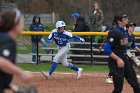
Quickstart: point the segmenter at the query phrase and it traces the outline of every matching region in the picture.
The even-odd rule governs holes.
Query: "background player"
[[[121,93],[123,88],[124,77],[125,79],[126,77],[126,79],[131,86],[132,88],[133,86],[134,93],[140,93],[140,87],[137,79],[136,74],[132,65],[132,64],[128,58],[126,54],[128,45],[128,38],[127,33],[124,28],[128,22],[128,19],[126,15],[117,15],[117,19],[116,22],[117,26],[111,31],[110,31],[108,35],[106,45],[105,43],[104,49],[105,53],[109,55],[109,66],[110,70],[113,75],[113,77],[114,89],[112,93]]]
[[[1,13],[0,16],[0,93],[4,93],[4,90],[8,88],[9,88],[9,84],[11,83],[13,76],[14,75],[18,76],[22,81],[26,81],[30,79],[33,76],[30,74],[25,72],[19,68],[15,65],[16,59],[16,45],[15,41],[16,37],[20,35],[22,33],[23,29],[23,17],[20,12],[19,10],[15,9],[9,9],[11,10],[6,10]]]
[[[65,31],[65,26],[66,26],[64,22],[63,21],[59,21],[56,23],[56,27],[57,29],[52,30],[52,31],[48,38],[48,44],[52,43],[51,42],[51,40],[52,38],[59,47],[58,52],[55,56],[50,70],[49,73],[43,72],[43,75],[48,78],[50,77],[57,67],[59,61],[61,61],[64,66],[68,67],[77,72],[77,78],[78,80],[81,76],[81,73],[83,69],[81,68],[79,68],[75,66],[71,63],[70,64],[67,60],[67,53],[69,52],[70,48],[69,39],[73,38],[78,40],[83,43],[86,41],[84,39],[72,34],[69,32]]]

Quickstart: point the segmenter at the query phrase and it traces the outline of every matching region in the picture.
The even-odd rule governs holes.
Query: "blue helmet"
[[[80,14],[78,13],[73,13],[71,16],[76,18],[80,17]]]

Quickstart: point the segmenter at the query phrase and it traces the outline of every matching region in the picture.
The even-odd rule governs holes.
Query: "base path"
[[[78,80],[76,78],[76,74],[72,73],[73,74],[69,73],[54,73],[54,75],[48,80],[40,73],[34,73],[35,78],[29,82],[28,83],[28,84],[32,84],[36,86],[37,86],[39,93],[111,93],[113,89],[113,84],[106,84],[105,81],[106,74],[91,73],[87,74],[83,74],[82,78]],[[125,81],[123,91],[122,93],[133,93],[132,89],[129,84]],[[14,79],[15,84],[19,84],[17,85],[23,84],[19,79],[15,77],[15,81]]]

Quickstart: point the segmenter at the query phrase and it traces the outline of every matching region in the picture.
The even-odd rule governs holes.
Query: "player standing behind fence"
[[[52,31],[48,38],[48,44],[52,43],[51,42],[51,40],[52,38],[59,47],[58,52],[55,56],[50,70],[49,73],[43,72],[43,75],[47,78],[49,78],[55,70],[57,67],[59,61],[61,61],[64,66],[68,67],[77,72],[77,78],[78,80],[81,76],[81,73],[83,69],[81,68],[79,68],[75,66],[71,63],[70,64],[67,60],[67,53],[69,52],[70,48],[69,39],[73,38],[78,40],[83,43],[86,41],[82,38],[72,34],[69,32],[65,31],[65,26],[66,26],[64,22],[63,21],[59,21],[56,23],[56,27],[57,29],[52,30]]]
[[[26,81],[28,80],[33,76],[30,74],[25,72],[19,68],[15,65],[16,61],[16,45],[15,41],[16,37],[20,35],[22,33],[23,27],[23,17],[20,12],[19,10],[15,9],[9,9],[11,10],[6,10],[1,13],[0,16],[0,93],[4,93],[4,90],[8,88],[9,88],[9,84],[10,84],[14,75],[19,76],[22,81]]]
[[[140,93],[140,88],[136,75],[135,71],[134,71],[132,63],[128,58],[126,54],[128,45],[128,38],[127,33],[124,28],[128,22],[128,17],[125,15],[116,15],[117,19],[116,21],[117,25],[113,30],[109,31],[106,44],[105,43],[104,49],[105,53],[109,55],[109,64],[108,62],[110,70],[113,75],[114,89],[112,93],[121,93],[123,88],[124,78],[126,78],[126,79],[133,89],[134,91],[134,93]]]

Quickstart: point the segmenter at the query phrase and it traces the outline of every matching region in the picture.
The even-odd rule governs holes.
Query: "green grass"
[[[51,64],[48,64],[42,63],[37,65],[35,64],[17,64],[18,66],[25,70],[34,72],[49,71],[49,70],[51,66]],[[75,65],[84,69],[84,72],[99,72],[97,73],[101,72],[99,73],[104,73],[108,72],[108,66],[104,65],[92,65],[94,66],[77,64]],[[68,68],[63,66],[60,64],[59,64],[56,70],[58,72],[74,72]]]

